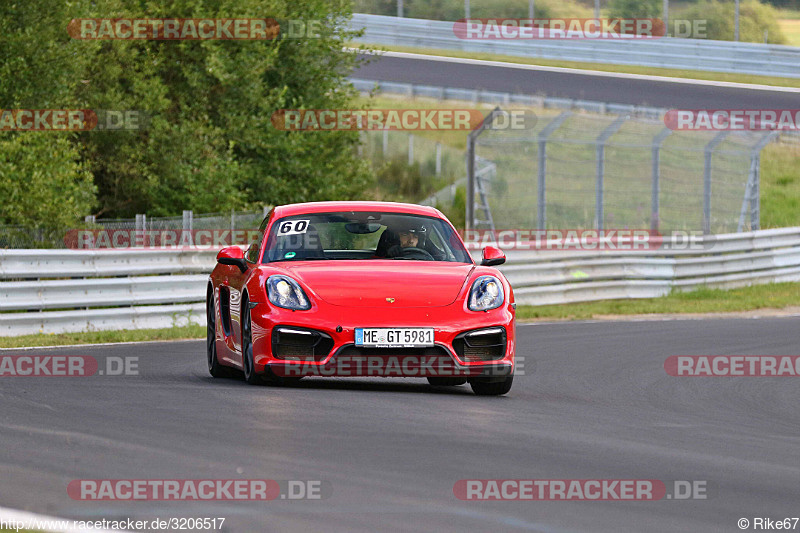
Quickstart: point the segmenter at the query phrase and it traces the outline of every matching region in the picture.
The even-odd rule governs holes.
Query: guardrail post
[[[652,154],[652,180],[651,203],[651,222],[650,226],[652,231],[656,232],[659,230],[660,214],[660,149],[663,142],[672,132],[669,128],[665,128],[656,135],[653,141]]]
[[[537,229],[546,229],[546,154],[547,140],[550,135],[563,124],[564,121],[572,115],[572,111],[564,111],[551,121],[545,127],[537,136],[538,148],[537,196]]]
[[[715,136],[706,146],[704,152],[705,156],[704,171],[704,191],[703,214],[703,233],[708,235],[711,231],[711,208],[712,164],[712,158],[713,150],[726,138],[729,133],[728,131],[722,131]]]
[[[382,147],[382,155],[385,160],[388,156],[388,135],[389,131],[386,129],[383,130]]]
[[[595,222],[594,227],[599,230],[603,229],[604,221],[604,196],[603,192],[604,182],[604,151],[606,142],[613,134],[617,132],[624,122],[627,120],[627,116],[619,116],[615,121],[605,128],[597,138],[595,143],[596,145],[596,199]]]
[[[402,18],[403,18],[404,14],[403,12],[404,10],[403,0],[398,0],[397,5],[397,17]]]
[[[408,165],[411,166],[414,164],[414,138],[413,134],[409,134],[408,137]]]

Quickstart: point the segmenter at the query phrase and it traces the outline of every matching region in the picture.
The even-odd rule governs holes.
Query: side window
[[[272,215],[272,211],[271,211],[263,220],[258,229],[258,238],[252,243],[250,245],[245,255],[246,260],[251,263],[258,263],[258,255],[263,241],[266,228],[271,215]]]

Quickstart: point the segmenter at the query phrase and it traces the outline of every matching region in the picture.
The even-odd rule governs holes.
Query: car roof
[[[343,212],[354,211],[371,211],[401,213],[429,216],[441,218],[441,213],[434,207],[406,203],[371,201],[322,201],[320,202],[313,202],[290,204],[275,207],[274,216],[278,218],[309,213]]]

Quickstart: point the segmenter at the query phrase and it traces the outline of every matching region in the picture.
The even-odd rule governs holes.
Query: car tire
[[[230,376],[230,369],[220,364],[217,357],[216,340],[216,314],[212,288],[209,292],[206,303],[207,305],[207,364],[210,375],[215,378],[222,378]]]
[[[510,391],[513,381],[513,374],[499,381],[489,381],[493,378],[474,378],[470,380],[470,384],[473,391],[476,395],[483,396],[497,396],[506,394]]]
[[[435,387],[439,387],[458,386],[467,383],[467,378],[449,377],[426,377],[430,385]]]
[[[263,383],[262,377],[255,372],[253,355],[252,332],[252,323],[248,297],[242,299],[242,357],[244,378],[247,383],[253,385],[259,385]]]

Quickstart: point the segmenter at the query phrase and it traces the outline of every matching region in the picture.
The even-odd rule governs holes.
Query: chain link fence
[[[0,226],[0,248],[11,249],[62,249],[74,247],[76,243],[76,232],[83,230],[103,230],[112,236],[116,232],[178,232],[182,231],[195,232],[200,230],[231,231],[255,230],[272,207],[267,205],[263,210],[253,211],[233,211],[226,213],[195,214],[191,211],[184,211],[182,216],[166,217],[150,217],[141,213],[132,218],[108,219],[98,219],[93,216],[87,216],[82,224],[68,230],[52,230],[19,226]]]
[[[492,161],[497,169],[492,179],[469,176],[475,191],[472,209],[468,209],[467,218],[472,228],[588,229],[635,228],[659,231],[692,230],[708,233],[728,233],[759,229],[759,173],[761,149],[778,135],[771,132],[728,132],[674,131],[666,128],[663,121],[639,117],[588,114],[570,111],[542,113],[534,126],[525,130],[495,130],[488,128],[475,137],[469,158]]]

